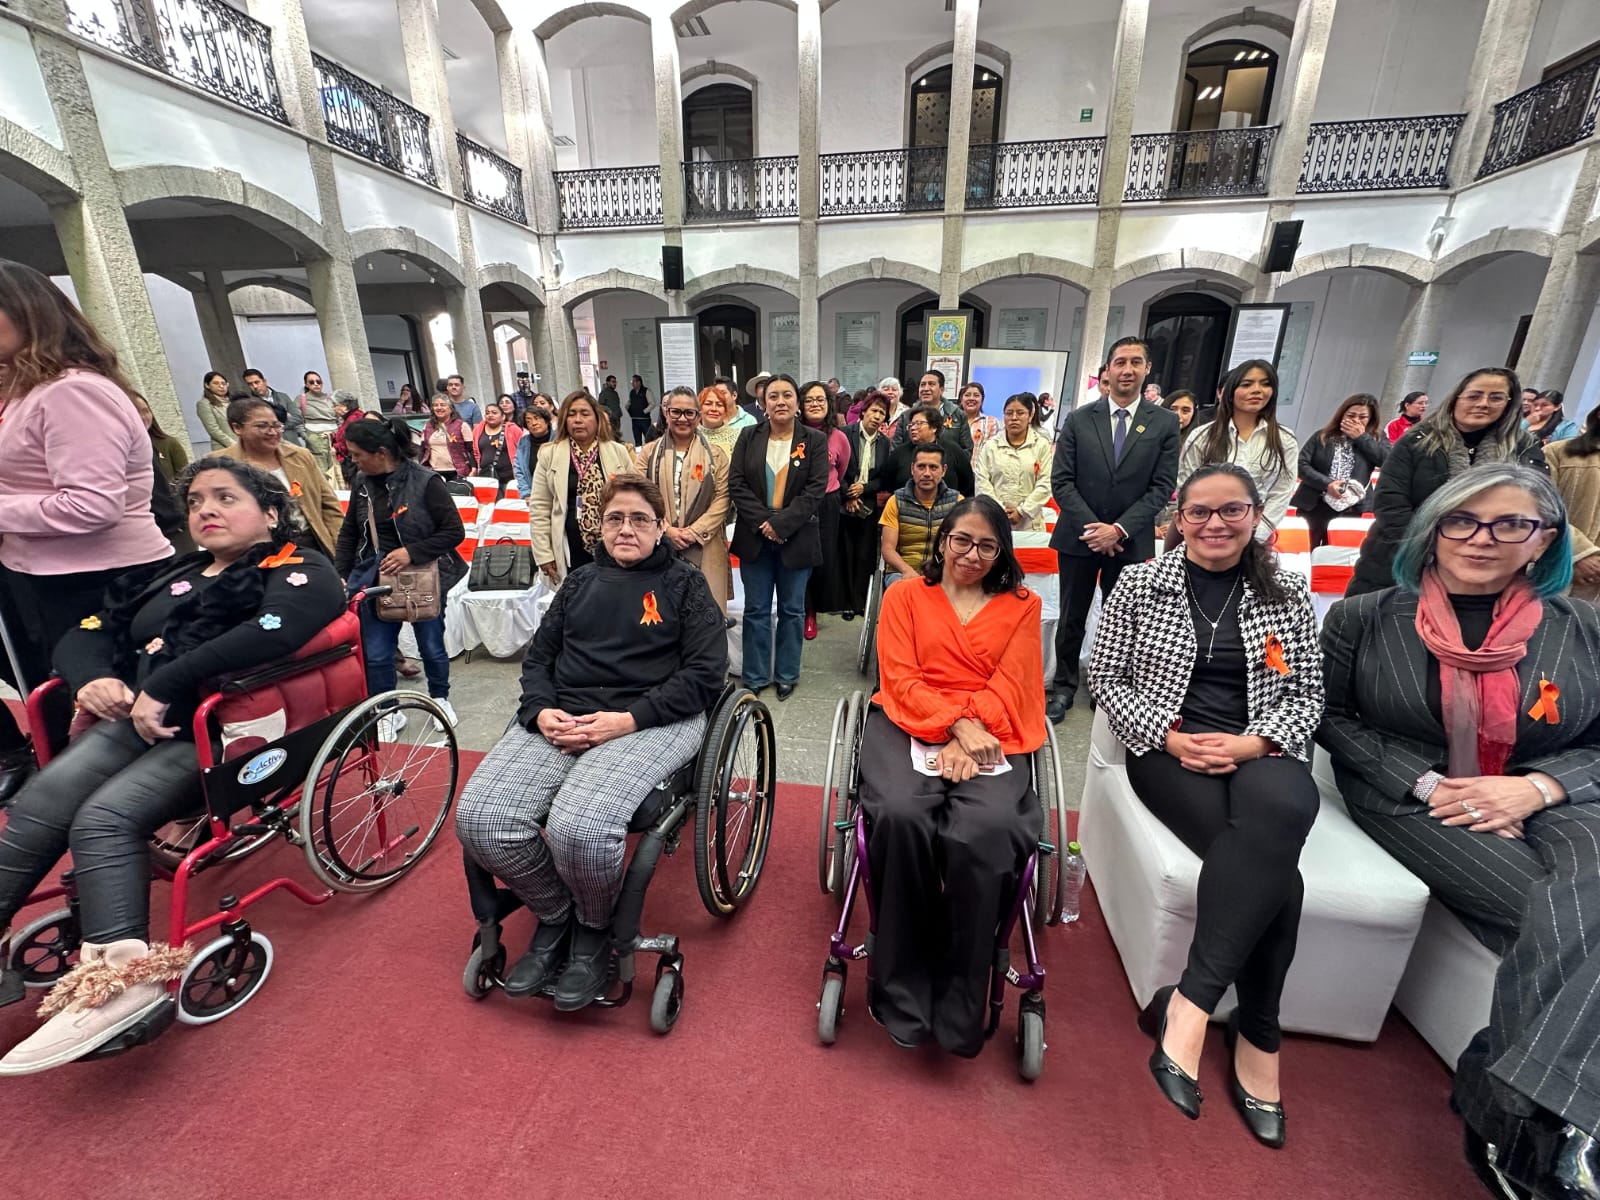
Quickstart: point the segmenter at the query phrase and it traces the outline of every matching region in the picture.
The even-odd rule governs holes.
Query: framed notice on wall
[[[1240,304],[1234,311],[1229,333],[1224,370],[1230,370],[1241,363],[1253,359],[1263,359],[1278,367],[1291,307],[1288,303]]]
[[[655,319],[659,349],[660,371],[660,389],[657,396],[663,396],[675,387],[684,386],[697,393],[699,389],[698,350],[698,320],[694,317],[666,317]]]
[[[874,386],[881,376],[879,358],[879,314],[875,312],[836,313],[834,369],[843,386],[853,391]]]
[[[799,375],[799,312],[774,312],[768,314],[768,332],[767,345],[762,368],[776,374]]]
[[[655,317],[623,319],[621,323],[623,343],[624,369],[627,376],[638,374],[645,382],[652,396],[660,396],[659,357]],[[601,370],[611,374],[607,369],[606,363],[601,363]]]
[[[1041,351],[1045,349],[1046,328],[1049,314],[1048,308],[1000,309],[996,323],[997,331],[991,349]]]

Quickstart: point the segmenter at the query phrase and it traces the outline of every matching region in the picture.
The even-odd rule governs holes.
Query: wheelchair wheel
[[[683,982],[681,973],[678,969],[668,968],[661,971],[657,979],[652,997],[650,1020],[652,1030],[664,1036],[672,1030],[681,1012],[683,995]]]
[[[1039,929],[1060,923],[1065,897],[1065,880],[1062,863],[1069,837],[1068,814],[1061,776],[1059,753],[1054,726],[1047,726],[1047,741],[1033,756],[1035,789],[1041,805],[1043,822],[1043,839],[1053,845],[1054,851],[1048,854],[1041,852],[1036,870],[1034,923]]]
[[[49,987],[76,964],[81,940],[81,930],[77,915],[69,908],[63,908],[43,916],[20,928],[12,935],[9,962],[9,967],[20,974],[26,986],[36,988]]]
[[[1018,1071],[1021,1078],[1032,1083],[1042,1075],[1044,1047],[1044,1013],[1024,1007],[1019,1014],[1019,1025],[1016,1046]]]
[[[881,561],[874,572],[869,584],[858,651],[857,670],[862,676],[871,674],[875,666],[875,630],[883,592],[883,571]]]
[[[695,865],[697,883],[705,909],[713,916],[730,917],[753,891],[763,867],[770,837],[776,782],[775,737],[771,716],[765,705],[747,689],[737,689],[724,700],[713,715],[699,765],[696,793]]]
[[[845,979],[841,976],[830,972],[825,974],[820,998],[818,1004],[818,1022],[817,1029],[819,1042],[824,1045],[832,1045],[836,1042],[838,1024],[842,1011],[842,1004]]]
[[[856,843],[853,827],[840,828],[856,816],[859,787],[859,753],[867,701],[866,694],[858,689],[848,697],[845,719],[837,752],[837,772],[832,790],[832,810],[827,822],[831,849],[827,890],[843,905],[851,868],[855,859]]]
[[[199,815],[171,822],[163,826],[152,835],[150,846],[151,859],[160,868],[174,872],[187,855],[210,838],[209,815],[203,812]],[[271,843],[276,835],[271,831],[238,838],[224,851],[207,860],[207,865],[240,861]]]
[[[835,843],[834,815],[836,795],[842,766],[848,755],[848,735],[853,697],[841,697],[837,702],[831,728],[822,789],[818,850],[818,880],[821,891],[825,894],[833,892],[833,851]]]
[[[485,961],[483,945],[474,946],[463,973],[463,989],[467,996],[475,1000],[481,1000],[494,988],[494,979],[503,978],[506,955],[504,945],[500,946],[492,959]]]
[[[177,1019],[184,1024],[203,1025],[222,1019],[250,1000],[271,972],[274,948],[262,933],[252,931],[245,942],[227,934],[219,937],[195,955],[179,981]]]
[[[430,848],[448,818],[456,792],[460,764],[454,730],[431,699],[417,692],[397,691],[370,698],[352,707],[319,749],[304,782],[298,822],[308,863],[315,877],[334,890],[352,893],[373,891],[393,883],[417,864]],[[379,720],[397,712],[406,720],[395,741],[379,737]]]

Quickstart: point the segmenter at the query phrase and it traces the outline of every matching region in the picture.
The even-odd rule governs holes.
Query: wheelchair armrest
[[[218,691],[232,695],[242,694],[257,688],[305,673],[344,659],[354,653],[354,647],[347,642],[310,655],[234,676],[225,677],[219,681]]]

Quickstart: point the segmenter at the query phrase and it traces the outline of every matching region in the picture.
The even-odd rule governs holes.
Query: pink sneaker
[[[106,945],[82,944],[79,964],[59,980],[40,1007],[39,1014],[50,1019],[0,1060],[0,1076],[21,1075],[43,1071],[79,1059],[136,1024],[168,999],[166,982],[181,976],[193,952],[191,947],[150,946],[137,939],[124,939]]]

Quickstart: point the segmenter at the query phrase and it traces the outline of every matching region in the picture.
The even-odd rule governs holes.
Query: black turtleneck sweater
[[[1249,725],[1246,656],[1237,614],[1244,589],[1240,566],[1215,573],[1186,560],[1189,591],[1189,605],[1196,636],[1196,655],[1185,700],[1180,710],[1181,730],[1185,733],[1217,732],[1240,735]],[[1212,619],[1219,619],[1213,640]]]

